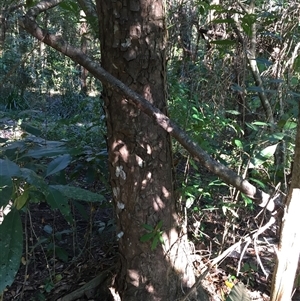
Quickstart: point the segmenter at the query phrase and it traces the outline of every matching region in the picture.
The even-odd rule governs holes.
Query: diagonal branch
[[[160,126],[165,130],[183,146],[193,157],[196,160],[213,173],[218,176],[226,183],[235,187],[247,196],[253,199],[260,207],[265,207],[270,211],[279,210],[281,201],[277,199],[271,199],[270,195],[260,190],[229,168],[212,158],[193,141],[184,130],[172,121],[158,109],[138,94],[126,86],[126,85],[103,69],[100,65],[78,49],[69,44],[60,37],[50,33],[38,26],[35,19],[39,13],[47,9],[56,6],[61,0],[49,0],[40,2],[38,5],[30,9],[26,15],[19,20],[22,27],[32,35],[41,41],[69,57],[75,62],[81,65],[85,68],[99,80],[106,83],[109,87],[121,93],[127,97],[129,102],[133,104],[150,117]]]

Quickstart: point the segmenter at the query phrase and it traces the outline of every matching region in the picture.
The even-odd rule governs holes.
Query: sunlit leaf
[[[252,158],[250,163],[249,168],[254,168],[260,165],[261,165],[271,157],[273,156],[276,150],[278,143],[275,144],[270,146],[269,146],[260,151],[254,158]]]
[[[251,123],[254,125],[261,126],[267,126],[270,124],[265,122],[259,121],[255,121]]]
[[[226,114],[227,113],[234,115],[240,115],[241,113],[235,110],[226,110]]]
[[[243,149],[243,145],[241,140],[237,139],[232,140],[234,141],[234,143],[238,148]]]
[[[295,129],[297,126],[297,122],[290,120],[288,120],[285,124],[283,128],[286,130],[288,130]]]

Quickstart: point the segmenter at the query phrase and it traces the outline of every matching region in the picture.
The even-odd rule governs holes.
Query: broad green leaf
[[[276,144],[269,146],[265,148],[261,151],[253,158],[252,158],[250,163],[249,168],[254,168],[260,165],[261,165],[271,157],[273,156],[276,150],[278,143],[276,143]]]
[[[267,158],[267,159],[274,155],[275,152],[278,144],[276,142],[276,144],[269,146],[263,149],[260,153],[260,154],[263,158]]]
[[[155,232],[149,232],[151,233],[147,233],[143,235],[140,239],[141,242],[146,242],[150,240],[155,236]]]
[[[68,256],[69,256],[65,249],[61,248],[62,247],[55,246],[55,255],[61,260],[66,263],[67,261],[68,263]]]
[[[62,214],[67,221],[71,224],[73,223],[73,217],[71,213],[71,209],[69,205],[68,200],[60,191],[56,189],[52,186],[49,186],[49,193],[46,197],[47,204],[48,203],[51,207],[53,209],[58,209]]]
[[[11,177],[16,177],[20,176],[20,169],[18,165],[13,162],[9,160],[6,160],[0,159],[0,175]]]
[[[147,224],[143,224],[143,228],[144,228],[149,231],[153,231],[154,229],[151,225]]]
[[[71,161],[72,158],[71,157],[69,154],[65,154],[56,158],[52,161],[49,164],[47,168],[46,177],[47,177],[60,171],[64,169],[68,166]]]
[[[259,128],[256,126],[250,123],[246,122],[245,121],[246,126],[255,131],[258,131]]]
[[[0,225],[0,248],[1,252],[0,261],[0,292],[2,292],[5,288],[13,283],[15,276],[19,268],[23,247],[23,234],[22,225],[19,213],[16,209],[12,208],[12,210],[5,216],[3,221]]]
[[[29,191],[27,190],[25,190],[22,195],[21,195],[15,199],[14,203],[16,208],[19,210],[23,208],[26,204],[28,199],[29,199]]]
[[[284,138],[285,134],[281,132],[277,132],[279,133],[274,133],[270,135],[268,140],[271,142],[275,142],[276,140],[276,142],[282,140]]]
[[[249,301],[251,300],[249,296],[246,288],[243,283],[240,282],[235,285],[234,286],[230,292],[229,296],[226,299],[226,301]]]
[[[48,186],[44,179],[40,176],[36,174],[33,170],[25,168],[21,168],[21,175],[22,177],[27,183],[32,185],[39,189],[42,193],[46,195],[48,190]]]
[[[234,143],[238,148],[243,149],[243,145],[241,140],[237,139],[232,140],[234,141]]]
[[[36,136],[40,136],[42,132],[37,128],[27,123],[22,122],[20,126],[23,130],[31,134]]]
[[[283,128],[286,130],[288,130],[295,129],[297,126],[297,122],[290,120],[288,120],[285,124]]]
[[[0,208],[7,205],[12,196],[13,190],[13,183],[10,177],[5,175],[0,175]]]
[[[56,157],[56,156],[64,154],[69,153],[69,151],[67,148],[63,147],[47,147],[43,148],[35,150],[30,150],[20,158],[29,157],[30,157],[38,159],[44,157]]]
[[[99,194],[77,187],[65,185],[51,185],[49,186],[61,192],[65,197],[73,199],[78,200],[89,202],[97,202],[102,203],[105,199],[104,195]]]

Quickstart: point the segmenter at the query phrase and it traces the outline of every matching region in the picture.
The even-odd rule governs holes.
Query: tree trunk
[[[138,108],[132,104],[128,98],[105,85],[104,90],[104,98],[107,118],[109,157],[111,180],[119,238],[119,249],[122,259],[122,265],[117,281],[117,287],[123,301],[134,300],[168,300],[173,301],[182,294],[181,290],[192,286],[195,281],[191,264],[187,261],[189,253],[186,235],[181,235],[179,226],[180,222],[176,211],[173,190],[171,145],[169,134],[157,125],[152,122],[151,118],[140,112]],[[165,59],[164,55],[166,43],[165,38],[166,32],[162,0],[132,0],[124,1],[98,0],[97,7],[99,16],[102,62],[103,67],[166,114]],[[157,229],[151,232],[157,234],[148,241],[140,242],[141,237],[146,233],[144,224]],[[161,231],[164,242],[163,246],[155,243]]]
[[[298,124],[295,148],[294,162],[293,166],[292,179],[287,198],[281,229],[277,260],[272,282],[271,301],[287,301],[291,300],[292,292],[294,283],[295,275],[298,265],[300,250],[300,227],[299,223],[300,203],[300,120],[298,117]]]

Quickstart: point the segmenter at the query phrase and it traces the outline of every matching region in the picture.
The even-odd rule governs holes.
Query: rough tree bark
[[[103,95],[105,103],[108,133],[108,141],[111,182],[118,226],[119,251],[123,260],[117,281],[118,290],[122,300],[176,300],[181,294],[181,288],[191,287],[195,282],[192,266],[188,259],[189,252],[186,237],[181,231],[179,218],[176,212],[173,190],[171,145],[169,133],[152,122],[151,118],[141,113],[139,109],[130,102],[127,96],[114,90],[108,85],[104,85]],[[150,103],[167,115],[165,67],[166,28],[165,23],[165,13],[162,0],[134,0],[122,1],[98,0],[97,5],[100,25],[101,59],[103,68],[142,96]],[[151,251],[152,238],[148,243],[141,243],[140,239],[145,233],[144,224],[156,227],[162,222],[164,246],[159,245]]]

